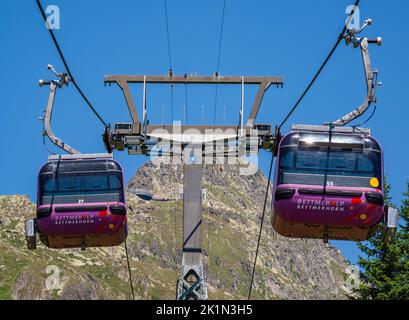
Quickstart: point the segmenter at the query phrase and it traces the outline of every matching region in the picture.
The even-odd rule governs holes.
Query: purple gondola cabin
[[[371,137],[368,129],[321,126],[308,126],[298,125],[292,127],[292,131],[282,139],[279,146],[273,190],[273,204],[272,225],[277,232],[284,236],[300,238],[322,238],[325,242],[329,239],[361,241],[368,238],[376,225],[382,220],[384,213],[383,170],[383,156],[381,147],[377,141]]]
[[[112,155],[81,155],[51,156],[48,161],[40,170],[38,177],[38,191],[36,228],[41,240],[47,247],[58,248],[116,246],[120,244],[127,238],[127,220],[122,167],[113,159]]]

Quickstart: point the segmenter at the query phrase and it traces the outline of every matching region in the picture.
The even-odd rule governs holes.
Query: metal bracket
[[[351,42],[355,48],[360,47],[361,51],[362,59],[364,67],[367,92],[366,96],[362,104],[351,112],[330,124],[337,126],[343,126],[354,120],[362,115],[369,107],[371,103],[376,102],[376,97],[375,90],[376,86],[380,85],[377,80],[377,70],[373,70],[371,66],[371,62],[369,52],[369,44],[377,44],[379,47],[382,43],[382,39],[379,37],[375,40],[371,40],[367,38],[357,38],[356,35],[364,30],[368,26],[372,24],[372,19],[367,19],[362,27],[356,30],[354,29],[348,29],[347,35],[345,37],[346,44],[349,45]]]
[[[132,96],[129,89],[128,83],[129,82],[123,79],[119,79],[116,82],[123,92],[133,124],[133,133],[141,133],[141,125],[133,100]],[[107,81],[104,82],[107,83]]]
[[[187,281],[182,281],[184,282],[182,286],[182,291],[185,290],[179,297],[178,295],[178,300],[189,300],[188,297],[192,296],[196,298],[198,298],[194,300],[199,300],[201,297],[197,294],[195,290],[200,287],[200,285],[203,280],[204,279],[200,278],[192,285],[188,284]],[[200,299],[200,300],[204,300],[205,299]],[[179,286],[178,289],[179,291]],[[186,289],[187,287],[187,291]]]
[[[262,147],[268,149],[269,145],[268,141],[271,141],[271,131],[270,126],[266,125],[262,126],[254,124],[256,118],[264,95],[268,88],[273,84],[279,86],[283,86],[283,77],[277,77],[245,76],[186,76],[167,75],[159,76],[131,75],[107,75],[105,78],[105,84],[109,84],[116,83],[123,91],[126,103],[132,119],[132,123],[127,124],[123,123],[115,125],[114,131],[110,134],[106,133],[104,136],[104,142],[106,146],[119,150],[123,150],[128,147],[128,154],[144,154],[149,155],[153,146],[155,145],[154,141],[168,141],[171,143],[181,143],[183,149],[183,143],[201,138],[205,142],[225,140],[237,140],[244,141],[246,137],[248,138],[252,129],[258,129]],[[240,124],[231,126],[193,125],[150,125],[147,118],[146,99],[146,84],[168,84],[172,85],[177,84],[240,84],[242,87],[242,101],[240,115]],[[129,83],[139,83],[143,84],[143,123],[140,122],[129,88]],[[248,118],[246,123],[243,118],[244,99],[244,85],[258,85],[259,87]],[[216,134],[208,134],[205,138],[205,132],[209,133],[210,129]],[[192,135],[192,131],[196,132],[196,135]]]
[[[146,84],[224,84],[259,85],[259,89],[252,107],[247,123],[248,126],[252,126],[258,113],[264,95],[268,88],[273,84],[279,86],[283,86],[284,81],[282,76],[269,77],[265,76],[221,76],[217,75],[211,76],[189,76],[163,75],[157,76],[135,75],[107,75],[104,82],[109,84],[116,83],[120,87],[124,94],[125,98],[132,120],[134,127],[134,133],[140,133],[141,125],[129,88],[129,83],[144,83],[144,103],[146,103]]]
[[[59,80],[54,80],[48,81],[40,80],[39,83],[40,87],[45,85],[49,85],[50,90],[49,92],[48,101],[44,116],[42,119],[43,121],[44,130],[43,134],[48,136],[48,137],[54,144],[62,149],[68,153],[72,154],[76,154],[81,153],[69,145],[65,143],[55,135],[51,128],[51,122],[54,102],[57,88],[62,88],[64,84],[67,87],[69,83],[69,79],[67,74],[60,73],[56,72],[52,65],[48,65],[48,69],[52,71],[56,76],[60,78]]]

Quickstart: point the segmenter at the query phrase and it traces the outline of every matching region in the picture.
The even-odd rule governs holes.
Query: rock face
[[[35,251],[27,251],[24,238],[24,220],[35,215],[35,206],[26,196],[0,196],[0,299],[131,299],[131,294],[124,246],[105,248],[58,250],[48,249],[40,243]],[[209,288],[209,299],[243,299],[247,297],[267,180],[260,171],[251,176],[240,176],[238,166],[205,166],[202,183],[207,198],[203,201],[203,247],[206,278]],[[183,214],[183,203],[178,194],[182,190],[183,172],[181,166],[147,164],[139,169],[128,185],[127,198],[128,202],[129,234],[127,242],[136,299],[174,299],[176,282],[179,275],[181,257]],[[302,240],[285,238],[273,232],[269,218],[271,200],[270,196],[263,231],[252,296],[256,299],[344,299],[347,291],[345,284],[345,271],[348,264],[335,248],[318,240]],[[146,189],[152,192],[155,200],[147,202],[133,194],[135,189]]]

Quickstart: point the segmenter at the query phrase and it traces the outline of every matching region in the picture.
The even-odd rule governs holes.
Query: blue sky
[[[227,0],[221,58],[220,73],[224,75],[284,75],[286,84],[283,89],[271,88],[263,102],[258,121],[276,124],[280,122],[303,90],[332,46],[345,19],[345,8],[354,1],[337,0],[327,1],[266,1]],[[55,32],[77,81],[107,122],[130,121],[120,90],[116,86],[104,88],[103,79],[104,74],[165,74],[169,70],[163,0],[145,1],[81,1],[43,0],[43,6],[54,4],[60,7],[61,15],[61,29]],[[47,100],[48,89],[37,87],[39,78],[50,79],[52,74],[45,67],[51,62],[59,71],[64,69],[34,1],[2,1],[0,16],[1,103],[0,118],[2,127],[0,167],[0,194],[26,194],[35,200],[36,173],[48,156],[42,144],[40,117]],[[383,85],[378,91],[378,110],[368,125],[382,145],[385,153],[385,169],[392,187],[393,200],[399,205],[409,176],[408,161],[409,112],[407,96],[409,65],[409,44],[406,38],[409,28],[406,22],[409,5],[406,1],[363,0],[360,7],[362,19],[372,17],[374,24],[364,32],[370,37],[383,36],[383,47],[371,47],[372,63],[381,70],[379,77]],[[195,73],[209,75],[216,70],[222,0],[205,1],[169,0],[168,7],[173,69],[176,74]],[[336,119],[361,103],[365,93],[362,64],[359,51],[342,43],[317,82],[284,128],[287,133],[291,123],[319,124]],[[68,143],[83,152],[104,152],[101,135],[103,128],[72,86],[58,92],[53,119],[55,132]],[[190,123],[201,123],[201,107],[203,104],[206,122],[213,122],[214,88],[188,87],[188,111]],[[162,104],[166,121],[170,123],[170,109],[168,87],[149,87],[148,109],[152,122],[160,123]],[[239,88],[219,89],[219,97],[217,123],[223,123],[222,108],[226,104],[226,122],[237,123],[240,100]],[[125,166],[127,178],[131,177],[146,158],[130,156],[123,152],[116,154],[116,158]],[[175,119],[183,119],[184,86],[175,88]],[[352,262],[356,262],[357,252],[354,242],[334,242]],[[260,157],[260,168],[266,169],[270,155],[263,152]],[[246,111],[248,112],[254,90],[246,90]],[[136,102],[140,106],[141,90],[137,87],[133,90]]]

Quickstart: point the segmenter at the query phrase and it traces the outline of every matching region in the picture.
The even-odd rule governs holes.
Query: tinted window
[[[377,177],[381,182],[381,156],[379,152],[365,151],[359,151],[332,149],[330,151],[315,149],[301,149],[290,147],[292,148],[282,148],[280,151],[280,177],[283,172],[290,173],[313,174],[322,174],[359,177]]]
[[[76,203],[79,198],[87,200],[83,202],[105,202],[108,198],[112,201],[124,201],[123,196],[122,175],[117,173],[104,173],[65,173],[56,175],[50,174],[44,174],[40,176],[39,187],[40,194],[39,196],[40,204],[51,203],[67,203],[72,202]]]
[[[364,135],[358,135],[333,133],[331,136],[327,133],[309,132],[295,132],[285,136],[281,142],[281,146],[298,145],[299,142],[327,142],[331,141],[333,143],[355,144],[359,145],[360,144],[367,143],[369,149],[369,145],[373,145],[377,143],[371,138],[367,138],[364,140]]]
[[[58,173],[69,172],[80,172],[103,171],[116,171],[120,172],[122,171],[119,165],[115,161],[108,159],[102,159],[98,160],[70,160],[56,161],[52,161],[44,165],[39,174],[48,173],[53,173],[60,172]]]

